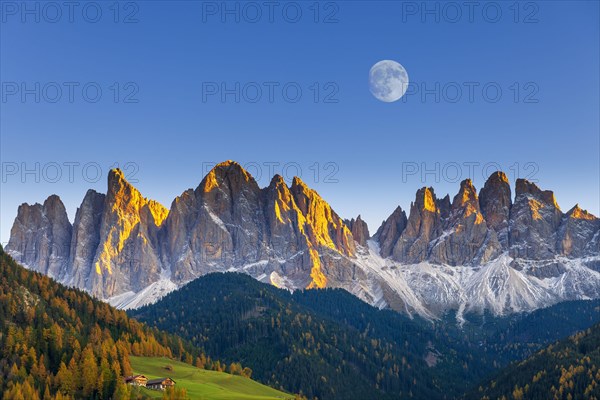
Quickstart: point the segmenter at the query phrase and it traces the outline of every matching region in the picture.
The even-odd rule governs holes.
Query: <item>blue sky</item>
[[[273,171],[289,179],[297,173],[345,218],[362,214],[373,232],[398,204],[407,210],[419,186],[434,186],[438,195],[456,194],[459,180],[471,177],[478,189],[483,185],[483,174],[501,167],[513,182],[516,176],[534,178],[543,189],[553,189],[564,212],[577,203],[597,215],[600,211],[599,140],[599,2],[481,2],[470,12],[462,2],[423,2],[275,2],[271,12],[262,2],[230,3],[190,1],[172,2],[142,1],[134,2],[80,2],[71,14],[32,1],[24,11],[21,2],[2,2],[0,50],[2,93],[0,114],[2,177],[0,197],[0,241],[6,242],[19,203],[41,202],[53,192],[61,196],[72,218],[88,187],[105,192],[108,168],[119,164],[144,195],[169,206],[173,198],[189,187],[197,187],[210,163],[233,159],[246,166],[266,186]],[[411,84],[408,95],[394,103],[381,103],[368,92],[369,67],[383,59],[397,60],[407,69]],[[38,171],[22,175],[24,169]]]

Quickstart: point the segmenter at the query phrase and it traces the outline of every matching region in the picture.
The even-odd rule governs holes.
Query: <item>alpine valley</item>
[[[71,224],[61,199],[53,194],[41,204],[21,204],[5,250],[20,264],[47,275],[64,284],[82,289],[118,308],[129,309],[151,304],[194,279],[213,272],[242,272],[261,282],[292,290],[308,288],[342,288],[377,308],[387,308],[435,321],[450,314],[461,323],[469,313],[488,313],[499,316],[545,308],[560,302],[600,298],[600,220],[576,205],[565,213],[560,208],[551,192],[523,179],[516,180],[514,201],[508,178],[501,172],[493,173],[478,193],[469,179],[462,181],[455,197],[437,197],[433,188],[427,187],[418,190],[408,212],[398,206],[372,236],[360,215],[355,219],[342,219],[319,194],[296,177],[289,187],[280,175],[274,176],[268,187],[260,188],[254,178],[236,162],[228,161],[217,165],[207,174],[196,189],[189,189],[173,200],[169,209],[145,197],[127,181],[120,169],[110,170],[106,195],[89,189]]]

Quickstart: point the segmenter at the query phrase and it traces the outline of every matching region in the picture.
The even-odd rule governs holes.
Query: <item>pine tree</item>
[[[80,363],[81,367],[80,370],[82,373],[82,393],[84,397],[90,397],[94,392],[97,388],[98,373],[98,369],[95,355],[94,354],[91,345],[88,345],[84,350],[82,354],[82,360]]]

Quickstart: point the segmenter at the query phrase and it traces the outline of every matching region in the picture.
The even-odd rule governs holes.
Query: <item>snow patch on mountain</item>
[[[133,309],[154,303],[173,291],[178,289],[178,286],[170,280],[166,279],[162,279],[137,292],[138,293],[130,291],[112,297],[106,300],[111,305],[120,309]]]

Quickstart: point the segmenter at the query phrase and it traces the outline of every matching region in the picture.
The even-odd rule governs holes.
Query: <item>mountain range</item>
[[[53,194],[41,204],[19,206],[6,250],[18,262],[68,285],[78,287],[121,308],[135,308],[152,303],[166,294],[207,273],[231,271],[246,273],[260,281],[291,290],[307,288],[343,288],[374,306],[435,319],[453,309],[457,318],[462,321],[466,312],[487,310],[496,315],[533,310],[567,300],[600,298],[600,220],[577,205],[564,214],[551,193],[524,179],[516,179],[514,200],[509,182],[503,172],[493,172],[479,193],[468,178],[461,183],[457,195],[438,198],[431,187],[419,188],[407,214],[398,206],[372,237],[362,218],[342,219],[321,196],[296,176],[289,187],[281,176],[275,175],[267,187],[260,188],[254,178],[236,162],[229,161],[216,165],[195,189],[189,189],[173,200],[169,209],[145,197],[116,169],[109,172],[107,193],[87,192],[72,224],[59,197]]]

